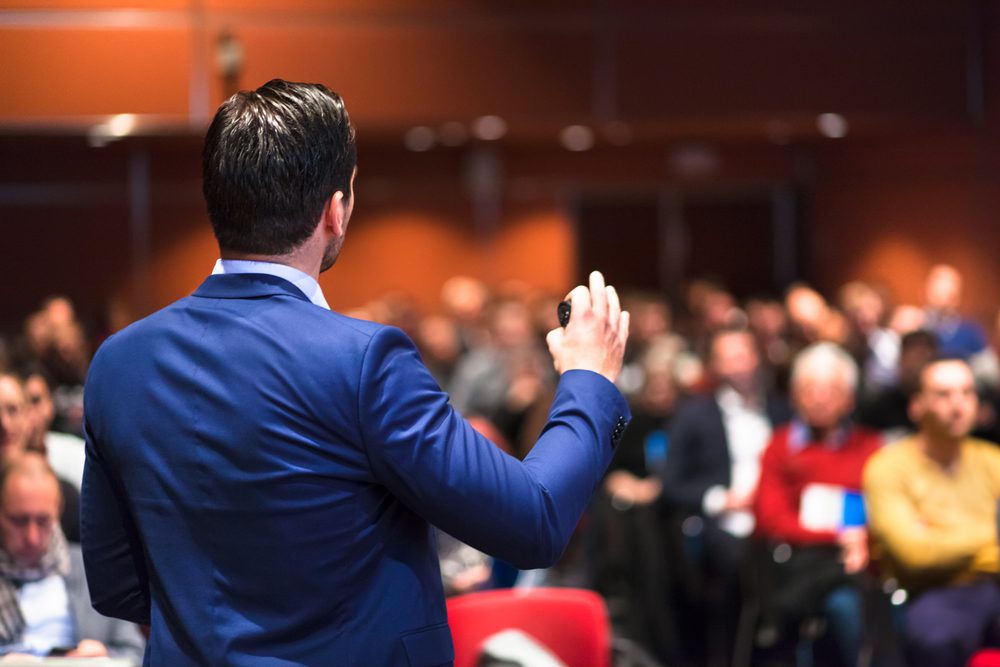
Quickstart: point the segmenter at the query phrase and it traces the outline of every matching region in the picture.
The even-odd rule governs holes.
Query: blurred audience
[[[989,460],[995,445],[965,438],[968,433],[1000,442],[999,315],[992,340],[962,308],[965,281],[958,268],[938,264],[929,271],[922,304],[898,304],[874,282],[854,279],[828,295],[804,283],[792,284],[781,298],[761,293],[741,302],[718,278],[692,279],[678,295],[639,290],[622,294],[633,324],[619,385],[631,402],[634,418],[611,467],[561,564],[546,572],[520,572],[440,535],[442,578],[449,595],[489,587],[536,583],[590,585],[606,595],[617,632],[668,665],[726,665],[732,657],[741,602],[758,594],[763,611],[756,639],[792,637],[800,617],[827,618],[826,642],[839,647],[833,660],[850,663],[861,640],[858,586],[866,578],[867,536],[859,493],[861,465],[879,445],[878,431],[886,441],[908,438],[885,452],[888,463],[870,466],[899,489],[923,489],[943,499],[967,472],[966,451]],[[556,325],[555,306],[562,297],[513,281],[491,288],[478,278],[457,275],[442,286],[439,303],[425,312],[406,293],[389,292],[348,314],[400,327],[412,337],[438,384],[450,392],[453,404],[511,456],[524,457],[542,425],[556,378],[543,338]],[[95,332],[86,330],[69,298],[53,295],[25,319],[17,336],[0,342],[0,463],[32,450],[44,454],[61,482],[63,533],[78,540],[78,490],[84,462],[81,397]],[[872,567],[910,589],[913,630],[929,642],[937,636],[918,629],[923,608],[935,608],[933,591],[967,590],[998,546],[984,537],[996,515],[995,496],[967,499],[976,487],[970,481],[945,502],[914,502],[915,529],[903,531],[901,521],[881,521],[882,495],[870,500],[881,559]],[[949,412],[933,407],[926,369],[937,379],[942,355],[969,361],[979,394],[969,432],[964,425],[954,464],[931,463],[921,444],[967,413],[967,403]],[[909,550],[923,538],[940,550],[978,530],[986,543],[972,555],[951,551],[944,565],[928,561],[936,550],[920,550],[913,566]],[[121,314],[112,330],[125,325]]]
[[[138,627],[127,622],[102,616],[93,610],[84,576],[82,555],[79,546],[68,543],[59,526],[61,498],[57,479],[40,453],[26,452],[6,461],[0,474],[0,651],[6,653],[4,662],[35,656],[61,655],[78,658],[116,657],[129,659],[130,664],[138,665],[143,659],[144,639]]]
[[[848,324],[848,334],[845,346],[855,359],[861,369],[859,399],[864,400],[896,384],[900,341],[899,336],[887,326],[889,311],[888,298],[883,291],[864,281],[855,280],[844,285],[839,291],[839,302]]]
[[[938,345],[936,337],[927,330],[915,330],[904,335],[900,343],[894,383],[882,387],[875,393],[869,396],[867,402],[859,408],[859,422],[882,433],[884,442],[891,442],[907,435],[915,429],[909,410],[910,402],[913,395],[919,388],[921,372],[928,363],[938,356]]]
[[[608,600],[613,622],[623,635],[645,647],[664,661],[672,660],[679,650],[671,595],[670,571],[663,564],[669,560],[667,541],[669,536],[658,505],[661,493],[660,474],[669,444],[667,432],[678,394],[670,358],[647,354],[642,374],[643,384],[633,400],[633,419],[620,444],[607,476],[594,501],[594,585]]]
[[[55,417],[55,410],[52,398],[50,382],[43,368],[39,365],[28,366],[22,377],[27,401],[28,435],[26,448],[46,455],[50,464],[58,477],[70,482],[79,490],[82,484],[85,459],[85,444],[83,439],[74,435],[51,430]]]
[[[531,311],[523,301],[508,299],[493,303],[488,314],[488,341],[469,351],[458,363],[447,388],[454,406],[467,416],[476,415],[485,417],[496,425],[507,441],[511,443],[520,456],[526,454],[524,442],[535,439],[538,431],[532,431],[530,438],[521,431],[528,424],[535,424],[537,420],[530,419],[533,411],[546,404],[554,389],[555,376],[551,361],[542,342],[535,333]]]
[[[863,465],[881,444],[878,434],[852,425],[850,418],[858,383],[858,368],[846,350],[828,341],[806,346],[794,360],[791,381],[791,395],[795,415],[789,424],[776,430],[763,456],[759,485],[754,505],[757,538],[765,544],[770,557],[759,559],[761,584],[757,586],[761,615],[758,643],[770,646],[810,616],[825,616],[844,666],[857,664],[862,630],[862,601],[855,576],[868,566],[868,545],[860,495]]]
[[[995,388],[1000,382],[1000,366],[995,352],[989,344],[985,331],[979,324],[962,316],[960,310],[964,286],[963,276],[955,267],[944,264],[933,266],[928,274],[925,284],[925,327],[937,335],[941,356],[965,359],[972,369],[977,382],[981,385]]]
[[[905,638],[911,664],[917,667],[962,667],[1000,618],[1000,560],[997,541],[997,504],[1000,499],[1000,452],[995,445],[968,437],[976,418],[977,400],[972,371],[964,360],[951,359],[932,362],[921,373],[919,390],[913,395],[911,412],[919,427],[917,434],[889,446],[873,456],[864,470],[864,489],[870,515],[871,528],[885,562],[886,575],[894,577],[910,595],[905,619]]]
[[[14,373],[0,373],[0,465],[22,455],[27,449],[32,426],[32,420],[22,379]],[[80,542],[80,496],[76,485],[66,479],[59,479],[61,495],[61,511],[60,516],[62,532],[71,541],[76,543]]]
[[[740,596],[738,577],[744,554],[744,541],[753,532],[755,522],[752,509],[758,486],[761,456],[775,424],[786,420],[789,412],[783,401],[767,391],[762,379],[756,343],[750,331],[722,329],[713,334],[709,343],[708,367],[713,387],[709,393],[691,398],[680,406],[670,428],[669,451],[662,473],[664,497],[670,507],[684,516],[689,533],[699,532],[703,556],[699,565],[707,585],[706,618],[711,619],[706,645],[713,663],[725,664],[731,652]]]

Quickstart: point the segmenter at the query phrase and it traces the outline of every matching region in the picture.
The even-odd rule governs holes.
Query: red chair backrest
[[[984,649],[975,653],[968,663],[968,667],[1000,667],[1000,650],[992,649]]]
[[[448,616],[455,648],[455,667],[474,667],[479,657],[484,640],[503,630],[518,629],[535,639],[571,667],[611,667],[611,632],[606,605],[601,597],[592,591],[563,588],[535,588],[531,589],[507,589],[478,592],[451,598],[447,602]]]

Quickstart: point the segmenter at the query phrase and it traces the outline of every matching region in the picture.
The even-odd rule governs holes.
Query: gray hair
[[[859,371],[856,362],[848,352],[839,345],[829,342],[819,342],[806,347],[794,358],[791,374],[791,386],[796,385],[804,377],[817,372],[828,372],[833,370],[840,374],[852,394],[857,391]]]

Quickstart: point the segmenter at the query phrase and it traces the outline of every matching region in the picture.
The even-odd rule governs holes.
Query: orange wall
[[[1000,144],[989,132],[969,130],[847,145],[819,153],[809,253],[814,257],[815,280],[828,291],[853,276],[885,283],[900,302],[921,303],[923,278],[933,263],[952,263],[966,275],[965,309],[990,324],[1000,305],[1000,270],[997,260],[1000,243],[1000,177],[996,156],[1000,151]]]
[[[569,218],[559,210],[546,208],[515,214],[491,243],[483,243],[453,212],[409,209],[397,207],[366,211],[362,200],[356,209],[342,255],[334,267],[321,276],[321,284],[331,306],[341,311],[358,307],[389,292],[406,293],[426,309],[435,309],[442,284],[456,274],[476,276],[494,287],[508,280],[519,280],[558,293],[568,291],[576,265]],[[170,223],[170,234],[158,231],[151,270],[151,307],[160,307],[191,292],[202,281],[217,256],[217,248],[208,223],[201,214],[192,211]],[[117,287],[116,292],[127,299],[128,290],[124,284]]]

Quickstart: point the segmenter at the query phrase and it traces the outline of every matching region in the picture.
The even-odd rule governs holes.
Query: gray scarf
[[[66,540],[59,525],[56,523],[52,533],[50,546],[37,565],[29,568],[19,565],[5,549],[0,548],[0,644],[10,644],[20,640],[25,627],[25,622],[17,598],[17,589],[22,583],[41,580],[53,574],[68,575],[70,568],[70,557]]]

